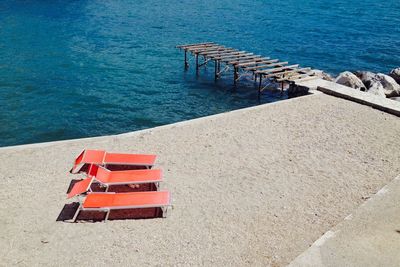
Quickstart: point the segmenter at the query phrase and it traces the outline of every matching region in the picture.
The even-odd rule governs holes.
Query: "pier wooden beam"
[[[227,64],[235,65],[241,63],[242,63],[242,61],[246,60],[246,62],[254,61],[254,60],[258,59],[262,60],[264,59],[266,60],[270,58],[261,58],[261,56],[259,55],[249,55],[251,56],[237,57],[232,59],[226,60],[223,61],[229,63]],[[245,63],[244,61],[243,63]]]
[[[208,62],[212,60],[213,59],[205,59],[205,61],[197,66],[199,67],[204,66],[205,64],[206,66]]]
[[[244,60],[240,60],[237,62],[235,62],[231,63],[239,67],[243,67],[253,65],[260,64],[264,64],[262,63],[268,62],[269,58],[268,57],[264,58],[259,57],[257,58]]]
[[[270,60],[259,64],[264,64],[262,65],[247,67],[243,68],[246,70],[250,70],[253,71],[267,69],[276,66],[283,66],[288,64],[288,62],[279,62],[279,60]],[[265,64],[266,63],[268,64]]]
[[[184,50],[189,52],[193,55],[200,52],[205,51],[208,49],[200,48],[202,49],[191,49],[193,50],[188,49],[184,49]],[[214,50],[218,49],[218,47],[210,47],[210,49]]]
[[[208,51],[204,51],[199,53],[199,54],[204,55],[208,57],[221,54],[229,52],[231,52],[238,51],[232,48],[222,48],[224,49],[219,49]]]
[[[196,46],[203,46],[212,45],[216,43],[210,42],[205,42],[203,43],[191,44],[179,45],[175,47],[178,48],[182,49]]]
[[[290,75],[284,78],[280,78],[276,80],[279,82],[284,81],[288,82],[292,82],[300,79],[309,78],[318,78],[318,77],[313,75],[315,74],[311,72],[302,74],[297,73],[293,73],[293,75]]]
[[[231,58],[246,56],[253,55],[253,53],[248,53],[244,51],[240,51],[238,52],[230,52],[216,56],[215,56],[212,58],[218,60],[233,59]]]
[[[209,52],[214,51],[223,50],[228,49],[222,46],[214,46],[210,47],[204,48],[199,48],[191,50],[187,50],[194,54],[197,53],[201,53],[209,51]]]
[[[300,74],[302,72],[308,71],[312,69],[308,67],[306,68],[295,69],[293,70],[283,71],[266,75],[261,75],[265,78],[272,78],[272,77],[276,79],[282,78],[284,75],[292,73],[296,73],[296,72]]]
[[[296,64],[294,65],[285,66],[281,67],[275,68],[265,70],[261,70],[255,72],[258,74],[262,74],[261,75],[270,73],[277,72],[284,70],[296,68],[300,65]]]
[[[236,64],[237,66],[242,68],[245,69],[250,66],[258,66],[260,64],[264,64],[270,61],[267,60],[257,59],[254,60],[249,62],[245,62]]]
[[[182,49],[191,50],[205,48],[210,47],[221,46],[223,46],[216,43],[211,43],[213,44],[200,45],[196,45],[180,48]]]

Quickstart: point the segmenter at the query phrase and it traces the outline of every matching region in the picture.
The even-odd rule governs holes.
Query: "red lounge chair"
[[[92,183],[97,182],[106,187],[106,193],[110,185],[140,184],[154,183],[158,190],[159,184],[163,180],[162,175],[162,171],[158,169],[129,170],[123,171],[110,171],[100,166],[95,165],[91,165],[89,172],[89,177],[79,182],[75,183],[68,195],[67,198],[71,198],[78,195],[85,193],[89,191]]]
[[[82,211],[101,211],[106,212],[105,222],[107,221],[111,210],[126,209],[151,208],[161,208],[163,213],[162,217],[166,218],[168,208],[171,204],[170,203],[170,193],[167,191],[150,191],[148,192],[142,192],[120,193],[105,192],[99,193],[89,193],[85,199],[80,205],[75,214],[72,220],[75,222],[81,210]]]
[[[82,167],[88,164],[96,164],[104,166],[111,165],[120,165],[139,166],[143,166],[147,168],[151,168],[154,164],[157,155],[133,154],[109,153],[103,150],[84,150],[75,160],[73,168],[69,171],[72,173],[85,172],[87,171]]]

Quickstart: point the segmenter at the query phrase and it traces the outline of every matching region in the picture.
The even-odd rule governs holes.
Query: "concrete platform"
[[[299,85],[305,86],[315,90],[317,90],[327,94],[353,101],[361,104],[369,106],[388,113],[398,116],[400,116],[400,102],[389,99],[364,92],[345,86],[332,82],[321,79],[315,79],[311,80],[307,80],[295,82]]]
[[[289,265],[290,267],[307,266],[377,266],[400,266],[400,176],[399,176],[379,191],[342,222],[326,233],[319,239],[307,250],[298,257]]]

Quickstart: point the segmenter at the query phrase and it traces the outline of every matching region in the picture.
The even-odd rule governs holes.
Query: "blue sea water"
[[[188,1],[120,0],[105,1],[31,0],[20,1],[0,0],[0,146],[122,133],[260,104],[253,84],[247,83],[235,89],[232,85],[232,78],[227,77],[215,83],[212,76],[213,68],[202,70],[198,78],[192,68],[185,72],[183,68],[183,54],[173,47],[178,44],[209,41],[324,70],[333,74],[346,70],[366,70],[386,72],[400,64],[400,0],[374,0],[357,1],[337,0],[306,1],[290,0],[261,1],[254,0]],[[279,94],[268,93],[262,97],[261,103],[277,101],[282,99]]]

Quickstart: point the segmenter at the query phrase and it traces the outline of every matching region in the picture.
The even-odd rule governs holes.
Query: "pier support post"
[[[238,67],[236,66],[234,66],[234,84],[236,85],[237,84],[238,74]]]
[[[262,80],[262,74],[260,74],[259,80],[258,95],[259,100],[261,95]]]
[[[184,58],[184,64],[186,70],[189,66],[187,59],[187,52],[185,49]]]
[[[196,73],[198,73],[199,69],[199,55],[197,54],[195,54],[196,62]]]
[[[216,59],[214,62],[215,71],[214,69],[215,78],[215,82],[217,80],[218,72],[218,62]]]

